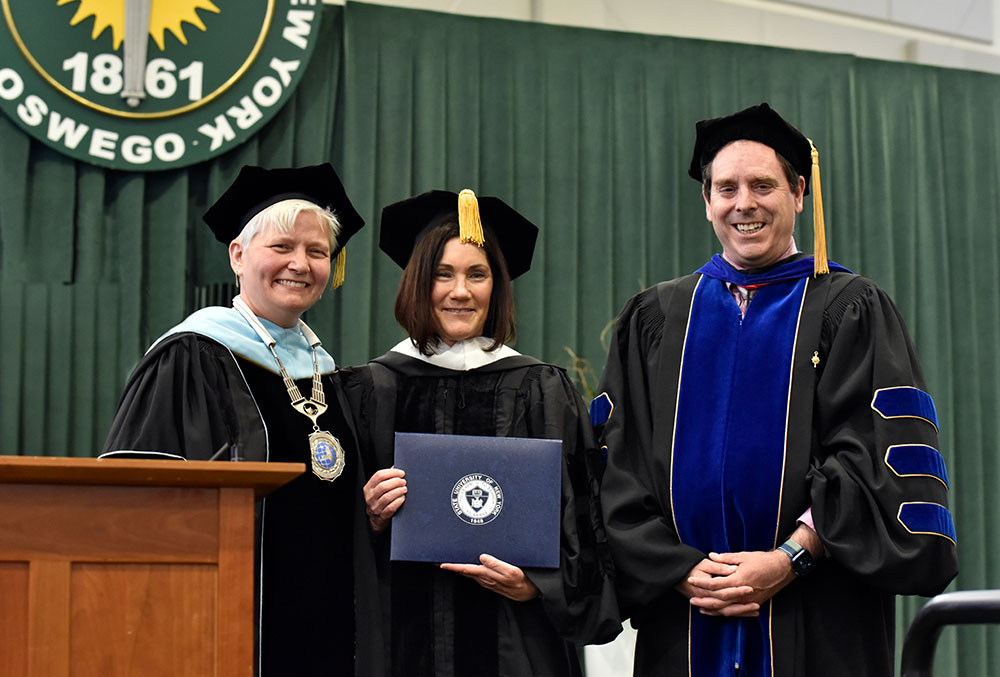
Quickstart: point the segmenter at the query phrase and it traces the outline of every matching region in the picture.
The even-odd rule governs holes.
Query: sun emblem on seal
[[[495,519],[500,513],[503,507],[503,492],[499,484],[490,476],[479,473],[472,473],[461,478],[454,486],[451,492],[451,504],[454,514],[466,524],[477,525],[487,524]]]
[[[196,10],[203,10],[216,13],[220,12],[219,8],[209,0],[185,0],[169,2],[150,2],[149,34],[161,51],[165,51],[165,32],[170,31],[182,45],[188,43],[181,23],[187,23],[204,32],[205,27]],[[119,49],[124,39],[126,7],[128,0],[58,0],[57,5],[64,5],[79,1],[76,12],[69,24],[75,26],[90,17],[94,18],[91,38],[96,40],[105,29],[110,28],[112,32],[112,43],[115,50]]]

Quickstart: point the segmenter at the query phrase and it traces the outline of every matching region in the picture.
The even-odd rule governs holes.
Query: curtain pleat
[[[541,228],[532,270],[515,282],[520,351],[569,367],[568,347],[600,373],[605,355],[600,335],[629,296],[650,284],[690,272],[718,249],[697,184],[687,176],[695,122],[766,100],[813,139],[819,149],[831,258],[882,285],[895,298],[917,344],[941,420],[941,449],[949,468],[962,563],[956,589],[1000,587],[1000,542],[994,528],[1000,482],[1000,284],[1000,198],[1000,78],[991,75],[792,50],[560,27],[349,3],[346,8],[325,7],[318,46],[300,85],[285,107],[252,140],[209,162],[179,170],[136,174],[101,169],[73,161],[32,140],[3,116],[0,124],[0,453],[91,456],[100,448],[124,381],[149,343],[191,311],[194,287],[232,281],[226,253],[199,218],[245,164],[280,166],[333,162],[367,225],[347,246],[347,283],[315,306],[306,317],[341,364],[363,363],[404,337],[391,311],[400,270],[376,248],[381,207],[427,189],[469,189],[505,200]],[[1000,661],[996,627],[948,628],[939,643],[935,675],[988,675]],[[801,250],[812,251],[812,203],[808,198],[795,235]],[[897,642],[923,599],[900,598]]]

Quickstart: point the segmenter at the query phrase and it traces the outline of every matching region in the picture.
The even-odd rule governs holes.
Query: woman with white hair
[[[203,460],[216,456],[236,460],[305,463],[311,470],[262,500],[258,507],[256,662],[259,675],[378,674],[379,664],[367,662],[363,645],[356,640],[358,627],[366,641],[378,628],[377,622],[365,618],[367,594],[355,595],[374,570],[360,501],[357,448],[334,360],[300,317],[322,297],[333,273],[335,287],[343,278],[344,244],[363,225],[331,165],[293,169],[243,168],[235,182],[203,216],[219,241],[228,245],[229,259],[240,289],[231,307],[207,307],[194,313],[154,343],[128,380],[105,446],[105,454],[164,455]]]

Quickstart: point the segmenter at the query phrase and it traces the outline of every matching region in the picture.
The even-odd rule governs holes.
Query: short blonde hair
[[[248,248],[251,241],[255,235],[264,230],[271,229],[285,233],[291,232],[299,215],[304,212],[316,214],[324,225],[328,235],[331,255],[337,251],[337,238],[341,229],[341,225],[335,214],[310,201],[298,198],[293,198],[280,201],[265,208],[251,218],[240,233],[235,239],[243,249]]]

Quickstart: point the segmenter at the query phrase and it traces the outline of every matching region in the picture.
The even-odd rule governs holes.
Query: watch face
[[[805,576],[811,569],[813,567],[814,561],[808,550],[802,548],[792,559],[792,564],[793,572],[798,576]]]

